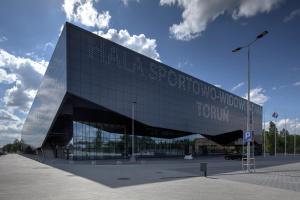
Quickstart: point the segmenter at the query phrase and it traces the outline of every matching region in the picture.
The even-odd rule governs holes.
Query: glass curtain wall
[[[81,122],[73,121],[73,137],[68,146],[71,153],[71,157],[75,160],[92,160],[114,158],[128,158],[131,154],[131,142],[132,136],[128,134],[114,133],[103,130],[104,124],[89,122]],[[199,134],[172,139],[166,139],[153,137],[139,136],[135,136],[135,152],[137,157],[153,157],[176,156],[184,156],[186,152],[187,146],[195,145],[194,144],[195,139],[201,137]]]

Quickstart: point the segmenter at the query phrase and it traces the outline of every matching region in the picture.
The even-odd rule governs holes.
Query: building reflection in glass
[[[131,140],[132,136],[127,134],[114,133],[103,130],[104,124],[88,122],[81,122],[73,121],[73,137],[68,146],[68,151],[70,154],[70,158],[76,160],[93,160],[97,159],[120,158],[128,158],[131,154]],[[140,136],[135,136],[135,150],[137,157],[154,157],[177,156],[184,156],[190,147],[190,146],[194,144],[195,139],[200,138],[200,134],[195,134],[193,135],[171,139],[167,139],[154,137]]]

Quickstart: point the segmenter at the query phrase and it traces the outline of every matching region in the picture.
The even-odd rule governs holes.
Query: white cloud
[[[3,100],[4,102],[7,107],[16,108],[21,111],[26,112],[28,111],[32,103],[36,93],[36,90],[30,89],[28,89],[18,80],[15,85],[11,88],[6,90],[4,95]]]
[[[283,89],[289,87],[286,85],[280,85],[278,86],[273,86],[271,89],[274,91]]]
[[[0,109],[0,121],[20,121],[20,118],[17,116],[13,114],[6,110],[2,109]]]
[[[31,59],[22,57],[18,57],[13,55],[2,49],[0,49],[0,68],[7,68],[10,70],[15,71],[19,70],[23,68],[30,68],[34,71],[42,75],[45,73],[46,67],[48,63],[44,60],[35,61]]]
[[[96,27],[100,29],[104,28],[108,28],[111,17],[109,13],[109,11],[104,11],[100,14],[96,9],[93,4],[95,0],[64,0],[64,2],[62,6],[66,14],[67,19],[70,21],[78,22],[86,26],[91,27]]]
[[[4,74],[6,78],[0,78],[2,81],[0,82],[8,84],[15,83],[12,87],[6,90],[1,98],[7,108],[17,108],[23,112],[27,112],[32,102],[34,96],[33,95],[37,89],[41,81],[46,69],[48,62],[42,60],[36,61],[28,58],[20,57],[15,56],[0,48],[0,77]]]
[[[157,48],[157,44],[155,39],[152,39],[148,38],[143,34],[135,35],[131,35],[128,31],[123,29],[118,31],[119,30],[114,29],[110,29],[105,33],[102,31],[97,31],[93,33],[100,35],[98,36],[100,36],[113,41],[121,45],[129,48],[140,53],[156,60],[160,61],[160,57],[159,54],[156,49]]]
[[[11,88],[6,89],[4,93],[0,96],[3,106],[0,110],[0,146],[5,144],[11,142],[17,138],[20,139],[20,134],[23,122],[24,119],[15,114],[21,112],[25,113],[28,112],[40,83],[45,72],[48,62],[39,59],[37,60],[33,60],[28,58],[20,57],[13,55],[2,49],[0,49],[0,83],[4,84],[8,84],[12,85]]]
[[[129,2],[130,2],[134,1],[139,3],[141,1],[139,0],[121,0],[125,6],[128,6]]]
[[[179,62],[177,66],[178,69],[180,69],[188,67],[193,67],[193,64],[188,61],[182,61],[184,62]]]
[[[52,49],[50,50],[54,49],[55,45],[55,44],[51,42],[47,42],[44,46],[44,49],[42,50],[47,51],[48,49]]]
[[[218,84],[216,84],[213,86],[220,88],[222,88],[222,85]]]
[[[277,7],[282,0],[241,0],[243,1],[238,0],[234,2],[237,3],[238,1],[238,5],[237,6],[233,4],[232,6],[234,10],[233,9],[232,17],[235,19],[237,19],[241,17],[251,17],[256,15],[260,13],[269,13],[272,9]]]
[[[263,88],[259,87],[257,88],[251,89],[250,92],[250,98],[251,102],[253,102],[257,104],[262,105],[266,102],[268,101],[269,97],[265,95],[265,90]],[[247,94],[245,94],[243,98],[247,99]]]
[[[296,86],[300,86],[300,81],[296,82],[292,85]]]
[[[232,88],[231,91],[233,92],[240,88],[241,87],[246,83],[243,82],[241,82],[239,83]]]
[[[5,69],[0,68],[0,83],[3,83],[10,84],[16,81],[17,78],[15,74],[7,74],[7,73]]]
[[[93,4],[94,4],[95,0],[65,0],[63,6],[65,12],[68,20],[78,22],[84,25],[99,29],[104,28],[108,28],[109,22],[111,18],[108,11],[106,11],[101,14],[98,13]],[[132,35],[125,29],[118,30],[114,29],[109,29],[105,32],[101,30],[94,31],[94,33],[105,38],[113,41],[121,45],[129,48],[142,54],[152,58],[156,60],[160,61],[160,57],[156,49],[157,45],[156,40],[148,38],[143,34],[136,35]],[[126,0],[122,3],[126,4],[130,1]]]
[[[1,36],[0,38],[0,42],[4,42],[8,40],[5,36]]]
[[[300,135],[300,122],[299,118],[283,118],[276,121],[277,122],[273,121],[275,124],[276,122],[276,128],[277,126],[278,130],[282,130],[284,128],[288,130],[290,134],[296,134]],[[269,129],[269,125],[270,121],[266,121],[268,122],[265,122],[265,129],[267,130]]]
[[[242,17],[248,18],[256,15],[260,13],[266,13],[270,12],[273,8],[277,7],[282,0],[225,0],[227,1],[218,0],[160,0],[160,5],[165,6],[165,5],[169,6],[176,5],[183,9],[182,16],[182,21],[178,24],[173,24],[169,29],[171,36],[178,40],[188,41],[197,37],[201,35],[202,32],[206,30],[208,24],[212,22],[220,16],[228,13],[232,15],[232,18],[236,20]]]
[[[289,15],[284,18],[283,22],[285,22],[285,23],[290,21],[295,18],[295,17],[300,16],[300,9],[295,9],[297,10],[293,10]]]
[[[14,141],[16,139],[20,139],[21,137],[21,132],[23,121],[17,116],[10,112],[5,109],[0,109],[0,147],[8,143],[10,143]]]

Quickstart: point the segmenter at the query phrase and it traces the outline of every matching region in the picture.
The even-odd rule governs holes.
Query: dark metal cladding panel
[[[55,49],[50,61],[48,67],[36,96],[32,105],[29,113],[24,124],[21,136],[25,143],[35,148],[41,147],[47,135],[56,116],[58,110],[66,93],[66,29],[64,28]]]
[[[176,130],[193,133],[200,133],[214,135],[239,130],[246,130],[246,100],[228,92],[154,60],[72,25],[68,24],[69,36],[70,44],[69,42],[68,89],[69,92],[121,114],[126,116],[131,117],[132,102],[136,102],[135,119],[150,126]],[[256,134],[261,134],[262,126],[262,107],[252,103],[253,111],[253,129]]]

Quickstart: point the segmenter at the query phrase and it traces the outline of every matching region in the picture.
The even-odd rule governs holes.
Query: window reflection
[[[104,124],[98,123],[83,122],[73,121],[73,137],[71,141],[68,145],[71,153],[71,157],[75,160],[91,160],[96,159],[119,158],[126,158],[130,157],[131,153],[131,142],[132,136],[127,134],[114,133],[103,130]],[[168,139],[152,137],[142,136],[135,136],[135,148],[136,156],[141,157],[150,157],[173,156],[181,156],[185,155],[186,147],[194,142],[197,138],[202,137],[198,134],[188,136],[172,139]]]

